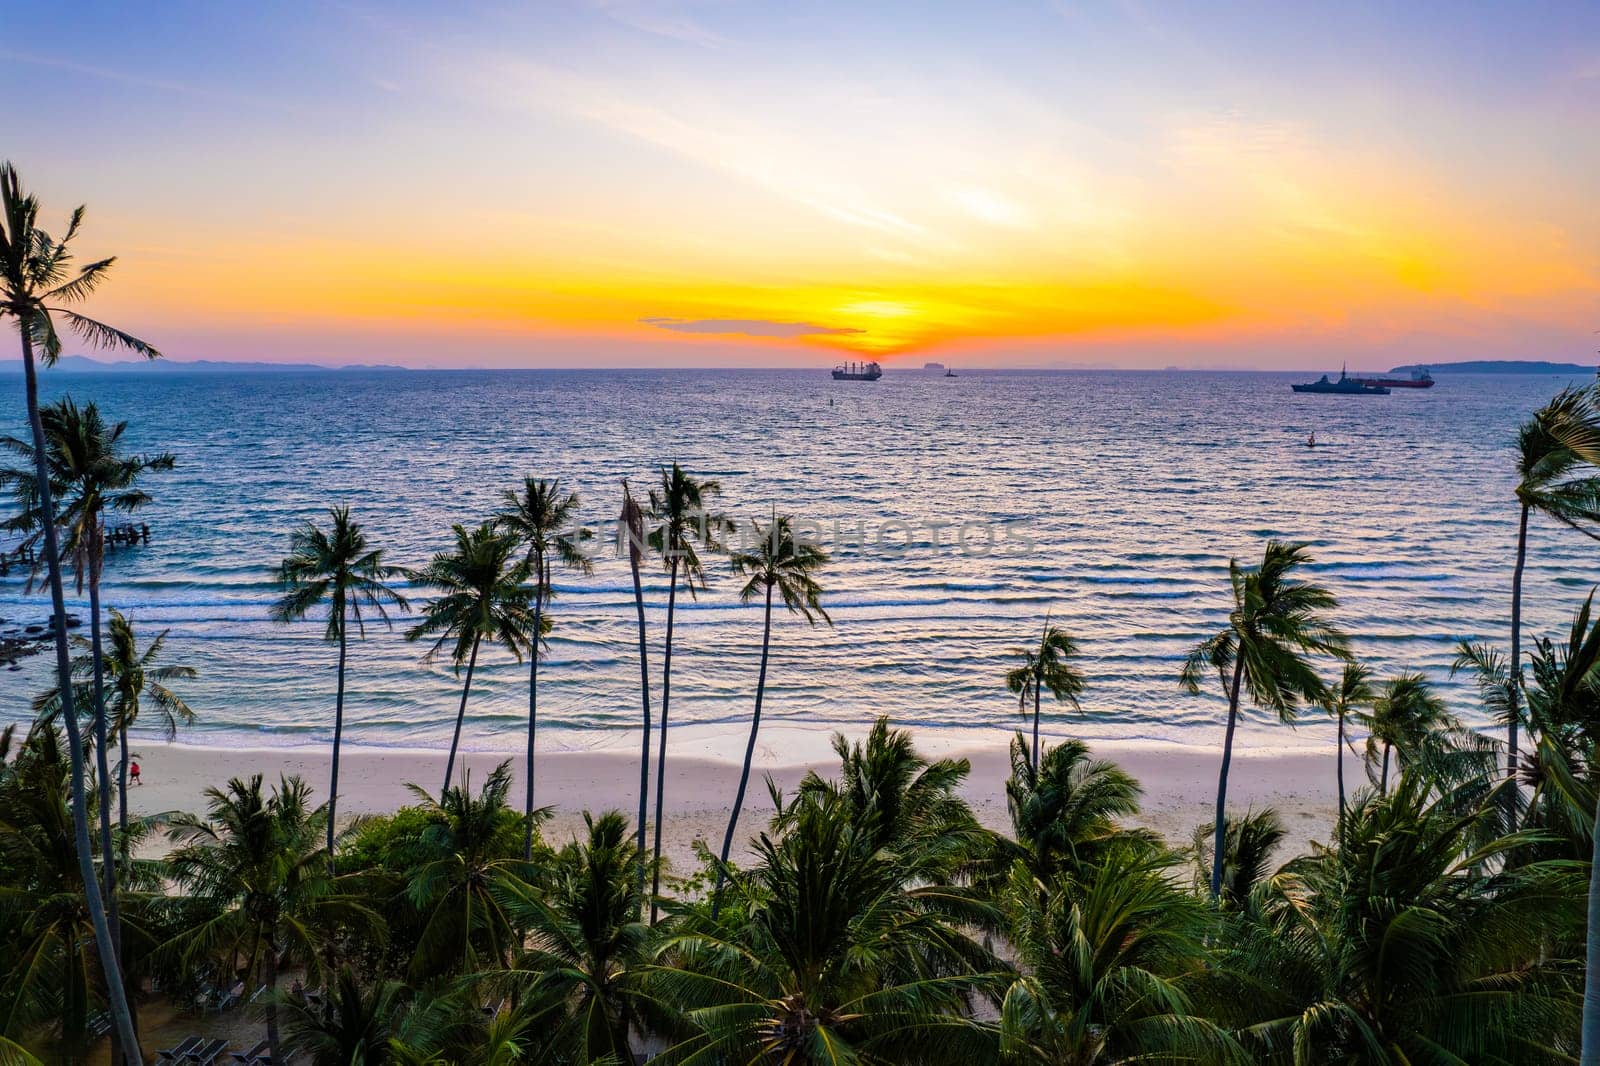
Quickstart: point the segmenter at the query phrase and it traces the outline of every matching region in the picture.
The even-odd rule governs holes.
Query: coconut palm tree
[[[140,1054],[104,899],[95,876],[90,843],[83,757],[77,713],[73,704],[63,581],[47,446],[38,397],[36,357],[48,367],[58,359],[63,347],[55,321],[57,315],[75,335],[98,347],[127,349],[152,360],[160,355],[154,347],[130,334],[83,315],[68,306],[81,303],[106,279],[115,259],[108,258],[77,266],[72,247],[85,215],[83,206],[74,211],[62,236],[57,238],[38,226],[38,199],[23,192],[16,169],[8,162],[0,164],[0,320],[11,319],[21,339],[26,405],[34,454],[45,561],[49,579],[58,689],[62,691],[64,725],[72,767],[72,806],[78,858],[85,883],[85,902],[94,931],[115,1026],[123,1053],[132,1057]]]
[[[1600,399],[1594,386],[1567,387],[1519,427],[1516,448],[1517,484],[1514,491],[1520,510],[1511,604],[1511,669],[1513,688],[1507,723],[1508,734],[1507,763],[1508,777],[1516,778],[1520,716],[1518,704],[1522,682],[1521,651],[1521,602],[1530,512],[1537,512],[1600,540],[1600,478],[1591,471],[1600,461]],[[1512,805],[1516,803],[1516,791],[1507,794]]]
[[[528,931],[529,944],[508,972],[489,975],[519,991],[526,1025],[541,1056],[560,1062],[632,1061],[629,1032],[654,1011],[640,975],[652,964],[651,928],[644,924],[636,879],[637,855],[625,817],[614,810],[596,818],[585,811],[585,838],[562,847],[542,875],[540,887],[507,881],[495,893],[516,928]]]
[[[129,822],[127,794],[130,753],[128,731],[138,720],[147,700],[159,717],[159,726],[168,742],[175,740],[179,724],[192,724],[196,716],[189,704],[168,686],[169,682],[195,679],[199,672],[192,666],[172,664],[158,665],[170,630],[162,630],[141,651],[131,618],[112,607],[107,628],[109,652],[102,660],[110,691],[107,709],[119,750],[118,787],[119,860],[125,868],[128,863]],[[72,673],[81,680],[93,674],[93,659],[89,640],[74,636],[74,643],[83,653],[73,659]],[[35,713],[51,721],[61,710],[58,690],[50,689],[34,700]],[[75,681],[77,704],[85,707],[92,698],[87,680]]]
[[[533,638],[532,592],[525,586],[532,572],[528,561],[514,559],[519,547],[515,536],[499,532],[486,522],[471,531],[459,524],[453,526],[455,550],[437,553],[425,568],[408,572],[414,583],[436,590],[439,595],[424,608],[421,620],[406,633],[407,641],[435,637],[423,661],[431,661],[447,644],[451,645],[451,659],[458,676],[464,662],[466,671],[441,793],[449,789],[480,644],[485,641],[506,647],[519,661]]]
[[[1085,687],[1085,677],[1070,661],[1078,656],[1077,643],[1063,629],[1050,623],[1047,616],[1037,648],[1013,648],[1011,654],[1022,659],[1022,664],[1009,672],[1006,677],[1007,689],[1018,696],[1019,710],[1026,712],[1031,701],[1033,714],[1033,735],[1031,761],[1035,770],[1038,766],[1041,692],[1047,688],[1056,700],[1070,705],[1074,710],[1080,709],[1079,698]]]
[[[1235,909],[1246,904],[1255,888],[1273,872],[1268,862],[1286,835],[1282,820],[1273,808],[1253,809],[1227,823],[1219,904]],[[1193,839],[1193,851],[1196,861],[1197,885],[1210,884],[1213,860],[1207,858],[1205,845],[1215,828],[1207,824],[1197,827]]]
[[[1204,955],[1202,940],[1208,924],[1202,902],[1174,881],[1161,854],[1120,844],[1075,877],[1063,877],[1042,886],[1019,865],[1013,872],[1006,902],[1015,916],[1011,933],[1023,970],[1005,992],[1000,1015],[998,1062],[1044,1066],[1146,1062],[1230,1062],[1244,1058],[1226,1031],[1204,1017],[1191,992]]]
[[[521,491],[503,491],[503,508],[493,521],[497,528],[514,536],[527,551],[526,560],[534,580],[533,631],[541,637],[530,642],[529,715],[526,762],[524,858],[532,858],[535,790],[535,747],[537,712],[537,686],[540,650],[544,633],[548,631],[544,610],[547,601],[553,598],[552,570],[555,562],[584,575],[593,573],[593,564],[579,545],[594,536],[591,530],[573,525],[579,506],[578,493],[563,493],[559,481],[525,477]]]
[[[330,527],[325,530],[308,520],[291,535],[291,552],[280,564],[275,575],[283,594],[270,610],[273,620],[285,623],[301,619],[321,605],[328,605],[324,640],[338,645],[334,724],[325,846],[330,864],[335,863],[335,841],[349,625],[353,622],[359,637],[365,637],[365,612],[371,612],[388,626],[388,604],[404,610],[406,598],[387,583],[404,572],[383,562],[383,549],[370,547],[362,526],[351,518],[348,506],[340,505],[329,509]]]
[[[1346,745],[1346,722],[1349,717],[1371,703],[1375,697],[1369,668],[1364,664],[1352,661],[1345,664],[1338,685],[1328,690],[1323,701],[1323,708],[1336,718],[1336,775],[1339,817],[1341,824],[1346,808],[1346,793],[1343,768],[1343,757]]]
[[[172,816],[168,835],[180,846],[168,859],[169,876],[204,908],[205,917],[178,935],[173,945],[187,968],[211,959],[252,986],[258,980],[266,986],[263,1011],[272,1062],[282,1062],[278,1017],[277,979],[285,965],[300,967],[313,984],[324,981],[331,947],[340,934],[382,939],[384,918],[349,893],[329,872],[328,858],[321,846],[328,808],[309,806],[310,791],[298,777],[285,778],[264,795],[260,773],[248,779],[232,778],[224,790],[207,788],[208,812],[206,819],[185,813]]]
[[[642,727],[639,800],[636,826],[637,842],[637,875],[642,905],[646,866],[645,836],[649,794],[649,771],[652,728],[645,611],[641,575],[642,558],[648,542],[644,512],[632,495],[628,482],[623,480],[623,502],[617,525],[618,549],[626,552],[629,561],[636,608],[642,708]]]
[[[1220,893],[1226,828],[1225,804],[1234,737],[1241,697],[1247,694],[1254,705],[1277,714],[1281,721],[1292,722],[1302,701],[1314,703],[1326,700],[1326,690],[1306,656],[1310,653],[1348,658],[1348,639],[1326,616],[1337,604],[1334,596],[1321,586],[1298,577],[1299,569],[1311,561],[1306,544],[1268,541],[1259,567],[1247,568],[1230,558],[1229,571],[1232,605],[1227,626],[1194,647],[1181,670],[1180,685],[1194,695],[1208,669],[1217,673],[1228,701],[1228,715],[1216,803],[1211,892],[1214,901]]]
[[[1464,731],[1460,721],[1450,714],[1444,701],[1421,673],[1403,673],[1385,681],[1376,692],[1369,710],[1361,715],[1369,731],[1366,747],[1366,764],[1369,777],[1383,794],[1388,790],[1391,754],[1398,752],[1401,770],[1412,764],[1430,762],[1429,756],[1444,753],[1441,743],[1447,735],[1459,735]],[[1439,767],[1439,758],[1431,759],[1435,772]]]
[[[664,810],[664,785],[676,597],[680,580],[694,598],[697,588],[706,588],[706,575],[699,551],[719,551],[724,547],[721,538],[734,530],[734,523],[722,513],[708,510],[711,501],[721,494],[721,485],[715,480],[693,478],[676,463],[659,469],[660,485],[650,490],[647,519],[652,525],[648,543],[652,551],[659,556],[670,574],[662,673],[652,855],[651,923],[657,918]]]
[[[471,794],[469,774],[463,786],[446,788],[437,799],[414,785],[409,786],[432,821],[420,842],[424,860],[407,873],[404,891],[409,902],[426,917],[411,965],[411,977],[421,979],[447,973],[470,973],[490,965],[499,969],[507,964],[517,940],[515,927],[500,898],[533,875],[532,865],[520,857],[521,819],[514,818],[505,801],[510,789],[510,763],[506,760],[492,770],[476,798]],[[539,810],[534,817],[542,819],[547,811]]]
[[[800,798],[779,824],[779,836],[760,835],[753,869],[736,873],[738,893],[749,909],[734,929],[692,914],[657,949],[666,964],[648,976],[659,997],[678,1006],[692,1034],[665,1053],[669,1062],[871,1063],[900,1061],[965,1063],[988,1060],[994,1044],[982,1027],[965,1017],[969,997],[994,993],[1003,965],[965,932],[969,923],[946,916],[939,899],[960,894],[949,886],[905,887],[898,857],[875,847],[878,828],[859,820],[842,797],[817,792]],[[972,899],[963,913],[975,925],[993,924],[999,913]]]
[[[765,529],[758,520],[751,523],[756,545],[753,550],[733,553],[731,560],[734,573],[748,578],[739,595],[744,604],[761,597],[764,603],[764,624],[761,654],[753,716],[739,783],[720,855],[716,890],[713,896],[713,917],[720,909],[720,891],[747,785],[759,731],[769,657],[774,593],[780,595],[788,612],[801,614],[814,627],[818,618],[832,626],[831,619],[820,604],[821,588],[814,576],[828,561],[827,553],[817,545],[795,535],[791,516],[774,516]]]

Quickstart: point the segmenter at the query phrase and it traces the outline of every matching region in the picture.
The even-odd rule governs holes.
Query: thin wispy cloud
[[[860,334],[864,330],[848,327],[835,327],[806,322],[788,322],[760,319],[684,319],[656,316],[639,319],[641,323],[676,332],[703,334],[727,334],[779,338],[790,338]]]

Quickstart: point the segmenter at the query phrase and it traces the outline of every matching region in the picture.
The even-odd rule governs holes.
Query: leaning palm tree
[[[62,551],[72,560],[78,594],[87,586],[90,609],[91,683],[85,705],[91,707],[97,770],[101,780],[110,782],[109,738],[113,728],[107,714],[101,591],[106,545],[106,516],[111,510],[129,514],[153,502],[139,484],[146,473],[173,469],[175,461],[171,454],[145,455],[125,453],[122,443],[128,422],[108,423],[93,402],[81,408],[68,396],[40,411],[47,441],[47,460],[63,538]],[[45,520],[39,505],[32,444],[16,437],[2,437],[0,445],[26,459],[26,468],[0,469],[0,489],[11,488],[19,506],[18,514],[0,526],[39,537]],[[113,940],[119,939],[116,865],[108,863],[103,870],[105,895],[111,911]],[[104,856],[113,854],[109,802],[100,804],[101,849]]]
[[[579,544],[593,536],[592,531],[572,524],[580,503],[577,493],[562,493],[559,481],[526,477],[521,492],[506,490],[503,494],[504,508],[493,520],[499,529],[514,536],[527,549],[526,562],[532,572],[534,585],[533,630],[540,638],[530,641],[529,712],[526,761],[524,859],[532,859],[535,791],[535,744],[537,713],[537,685],[540,649],[546,629],[545,603],[555,595],[551,576],[554,562],[583,574],[591,574],[594,566]]]
[[[649,792],[649,772],[652,724],[651,718],[646,623],[641,573],[643,554],[648,544],[644,511],[633,497],[628,482],[623,480],[623,502],[617,525],[618,550],[626,552],[630,565],[636,610],[642,709],[642,745],[640,767],[640,782],[636,836],[637,879],[642,908],[643,888],[646,875],[645,840]]]
[[[1281,721],[1292,722],[1302,701],[1315,703],[1325,699],[1325,688],[1307,657],[1307,653],[1348,657],[1348,638],[1325,615],[1337,605],[1334,596],[1320,585],[1296,577],[1298,569],[1311,561],[1305,544],[1268,541],[1260,566],[1247,569],[1231,558],[1228,569],[1233,603],[1226,627],[1194,647],[1179,674],[1182,688],[1196,694],[1207,669],[1216,671],[1228,700],[1228,715],[1215,811],[1211,895],[1214,901],[1220,893],[1226,829],[1225,803],[1234,737],[1241,697],[1247,694],[1254,705],[1277,714]]]
[[[370,547],[361,524],[352,520],[348,506],[330,507],[330,529],[324,530],[308,520],[291,535],[291,551],[277,569],[277,580],[284,593],[270,611],[275,622],[297,621],[322,604],[327,603],[327,623],[323,639],[339,646],[326,844],[329,863],[334,863],[337,801],[341,749],[349,624],[353,621],[359,636],[365,637],[364,610],[373,612],[388,625],[387,604],[405,609],[405,597],[386,583],[404,572],[383,562],[383,550]]]
[[[117,1035],[124,1054],[139,1055],[139,1047],[103,897],[96,881],[90,844],[82,742],[73,698],[61,559],[45,435],[39,406],[36,355],[48,367],[58,359],[63,347],[54,321],[57,315],[81,338],[98,347],[123,348],[152,359],[161,355],[154,347],[130,334],[80,314],[67,306],[85,300],[110,273],[112,257],[76,267],[71,247],[85,215],[82,206],[73,212],[64,234],[58,239],[37,226],[38,200],[23,192],[16,170],[9,162],[0,164],[0,320],[13,320],[21,339],[27,413],[34,452],[39,514],[43,517],[43,539],[53,615],[57,684],[62,693],[63,717],[72,765],[72,806],[78,858],[85,884],[85,905],[90,916]]]
[[[1022,658],[1022,664],[1008,672],[1005,679],[1008,690],[1017,696],[1019,710],[1026,712],[1031,701],[1033,725],[1031,756],[1032,767],[1037,770],[1040,748],[1040,704],[1042,691],[1048,689],[1057,701],[1068,704],[1075,710],[1080,709],[1079,698],[1085,687],[1085,675],[1069,662],[1079,654],[1075,640],[1061,628],[1051,624],[1047,616],[1037,648],[1012,648],[1012,656]]]
[[[748,603],[760,597],[764,602],[764,630],[754,709],[739,784],[722,846],[713,903],[713,918],[719,912],[722,886],[739,815],[745,795],[759,731],[769,657],[774,592],[781,596],[788,611],[800,614],[814,627],[818,618],[831,626],[832,620],[819,603],[822,589],[813,575],[828,562],[828,555],[819,546],[795,535],[791,516],[774,516],[764,529],[758,519],[752,522],[755,550],[734,552],[731,559],[733,572],[749,577],[739,594],[741,602]]]
[[[1521,602],[1530,512],[1536,511],[1600,540],[1600,478],[1591,469],[1600,463],[1600,397],[1595,386],[1566,388],[1520,426],[1517,441],[1517,484],[1514,491],[1520,508],[1517,549],[1512,588],[1510,666],[1513,684],[1507,724],[1508,734],[1507,771],[1510,778],[1516,779],[1519,740],[1521,672]],[[1516,804],[1515,791],[1508,793],[1508,803]]]
[[[170,630],[162,630],[141,650],[131,618],[112,607],[107,628],[109,651],[103,661],[110,692],[106,707],[119,747],[118,790],[119,860],[124,867],[128,866],[129,822],[127,794],[130,753],[128,730],[138,722],[146,701],[159,716],[159,728],[169,742],[175,739],[180,724],[192,724],[196,715],[184,698],[167,686],[169,682],[195,679],[199,672],[191,665],[159,664]],[[93,675],[93,658],[86,639],[74,636],[74,642],[84,653],[73,659],[77,702],[86,706],[91,698],[89,683],[81,679]],[[34,700],[35,713],[48,720],[60,713],[59,691],[51,689]]]
[[[670,574],[663,660],[654,813],[651,923],[657,918],[662,844],[665,770],[676,596],[681,579],[692,597],[706,586],[706,575],[699,551],[719,551],[723,546],[720,538],[734,529],[734,523],[724,515],[707,509],[710,501],[721,493],[720,483],[709,479],[699,480],[684,472],[677,462],[659,470],[660,486],[650,490],[647,517],[654,527],[648,537],[651,550],[660,557]]]
[[[1402,673],[1387,681],[1375,692],[1370,708],[1362,717],[1369,731],[1366,747],[1366,764],[1369,777],[1383,794],[1388,791],[1391,756],[1397,752],[1401,770],[1413,765],[1431,763],[1430,770],[1442,769],[1440,757],[1449,749],[1440,744],[1445,738],[1462,732],[1461,723],[1450,714],[1444,702],[1422,674]]]
[[[424,610],[422,619],[405,634],[408,641],[436,637],[423,660],[430,661],[450,643],[452,663],[458,675],[464,662],[466,671],[441,793],[450,786],[479,648],[484,640],[506,647],[519,661],[533,638],[530,592],[525,585],[532,571],[527,561],[514,559],[519,547],[514,536],[499,533],[487,522],[472,530],[454,525],[455,549],[436,554],[426,567],[409,573],[413,581],[440,593]]]
[[[1339,819],[1341,826],[1346,808],[1346,795],[1343,760],[1346,743],[1346,723],[1351,714],[1370,704],[1375,696],[1370,680],[1370,669],[1364,664],[1352,661],[1346,663],[1338,685],[1329,689],[1322,702],[1325,710],[1336,718],[1336,775]]]

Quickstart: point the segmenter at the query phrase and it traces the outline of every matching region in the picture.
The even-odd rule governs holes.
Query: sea
[[[1439,375],[1437,388],[1375,397],[1296,395],[1287,386],[1303,374],[1199,372],[964,372],[954,378],[892,367],[879,382],[833,382],[824,370],[710,370],[44,374],[44,394],[96,402],[109,419],[126,420],[129,449],[175,453],[176,469],[148,479],[150,544],[112,551],[104,600],[130,616],[142,640],[166,633],[163,662],[195,666],[199,678],[174,684],[199,715],[184,743],[251,748],[325,744],[331,735],[335,656],[318,621],[273,623],[274,571],[296,527],[346,503],[391,564],[416,568],[450,543],[452,525],[482,522],[527,475],[557,479],[581,498],[580,522],[594,530],[592,575],[557,570],[549,649],[540,667],[541,750],[620,746],[640,720],[632,578],[613,538],[625,480],[642,496],[672,461],[722,487],[715,505],[740,524],[788,513],[831,554],[819,577],[831,625],[776,610],[764,716],[797,729],[858,732],[878,714],[925,732],[1003,740],[1023,719],[1003,677],[1048,620],[1078,639],[1087,686],[1078,710],[1045,701],[1046,730],[1100,740],[1218,745],[1225,711],[1218,684],[1197,697],[1181,692],[1177,675],[1188,648],[1226,622],[1229,560],[1256,561],[1269,538],[1308,542],[1315,576],[1338,596],[1337,618],[1379,676],[1418,669],[1439,684],[1458,716],[1486,728],[1471,683],[1450,673],[1457,641],[1507,643],[1517,518],[1512,445],[1518,424],[1569,380],[1547,375]],[[760,603],[744,603],[725,554],[708,554],[706,587],[678,597],[671,713],[674,724],[737,737],[751,714],[763,629]],[[461,681],[448,659],[424,663],[423,646],[404,639],[415,610],[369,624],[350,652],[346,743],[381,748],[432,749],[448,744]],[[1560,636],[1600,576],[1596,542],[1536,516],[1531,523],[1524,612],[1528,636]],[[527,669],[504,650],[485,650],[474,681],[462,746],[517,753],[527,721]],[[1313,710],[1291,727],[1252,711],[1239,743],[1249,750],[1327,743],[1326,717]],[[0,722],[26,720],[53,662],[41,653],[0,674]],[[14,572],[0,581],[0,617],[11,627],[45,621],[48,601]],[[667,576],[658,563],[645,572],[651,670],[658,690]],[[21,376],[0,376],[0,433],[25,432]]]

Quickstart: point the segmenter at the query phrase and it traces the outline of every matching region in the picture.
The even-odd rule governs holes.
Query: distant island
[[[923,370],[928,371],[942,371],[946,369],[944,364],[937,362],[928,362],[924,364]]]
[[[1409,364],[1391,368],[1390,374],[1406,374],[1425,368],[1431,372],[1505,374],[1531,374],[1588,375],[1594,373],[1596,367],[1589,365],[1541,361],[1488,360],[1443,363]]]
[[[242,373],[327,372],[350,371],[400,371],[408,368],[392,365],[371,365],[329,366],[306,363],[234,362],[212,360],[179,361],[165,359],[105,361],[79,355],[68,355],[60,358],[50,369],[50,373],[149,373],[153,372]],[[22,365],[18,358],[0,359],[0,374],[22,374]]]

